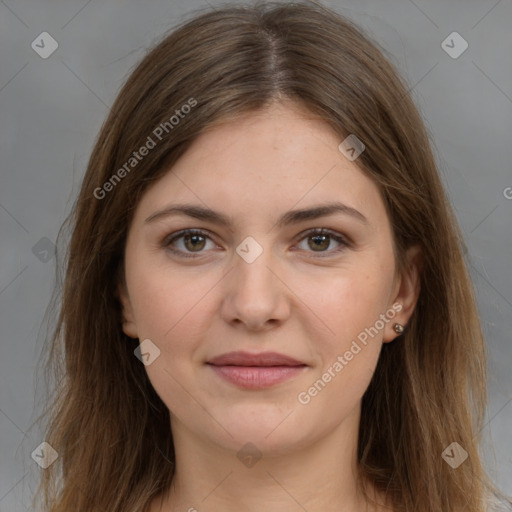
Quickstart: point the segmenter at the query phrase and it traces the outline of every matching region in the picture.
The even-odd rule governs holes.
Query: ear
[[[394,325],[398,323],[405,327],[413,313],[420,293],[420,279],[422,267],[422,254],[419,246],[412,246],[406,252],[405,260],[406,258],[405,268],[396,280],[393,295],[393,301],[389,308],[397,312],[395,316],[386,326],[383,342],[390,342],[399,336],[394,329]]]
[[[128,336],[132,338],[138,338],[138,334],[134,315],[133,310],[127,289],[127,288],[123,278],[119,284],[117,288],[117,296],[120,301],[122,309],[122,328],[124,333]]]

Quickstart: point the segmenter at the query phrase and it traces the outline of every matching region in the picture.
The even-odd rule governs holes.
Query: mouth
[[[206,363],[219,377],[240,388],[247,389],[264,389],[285,381],[303,372],[308,365],[288,356],[273,352],[268,352],[256,354],[252,354],[247,352],[231,352],[217,357],[211,360]]]

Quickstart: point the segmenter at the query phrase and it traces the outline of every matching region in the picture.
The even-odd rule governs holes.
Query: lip
[[[265,352],[253,354],[248,352],[240,351],[236,351],[223,354],[212,359],[207,363],[216,366],[247,366],[262,367],[285,366],[300,366],[305,364],[302,362],[282,354],[274,352]]]
[[[307,365],[295,359],[285,355],[273,352],[267,352],[255,354],[240,351],[227,353],[214,358],[207,363],[217,375],[234,385],[244,389],[264,389],[285,381],[293,377],[302,372]]]

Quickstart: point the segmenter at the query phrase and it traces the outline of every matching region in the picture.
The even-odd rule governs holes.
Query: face
[[[382,345],[397,337],[392,325],[407,322],[417,297],[418,288],[415,270],[399,275],[396,270],[390,222],[377,186],[337,149],[341,139],[325,124],[290,104],[275,104],[265,110],[219,125],[200,136],[175,166],[146,192],[138,205],[128,235],[125,256],[126,287],[121,288],[125,333],[144,342],[149,380],[171,413],[172,433],[185,432],[212,445],[236,451],[250,441],[262,452],[290,451],[312,443],[358,419],[360,402],[373,374]]]

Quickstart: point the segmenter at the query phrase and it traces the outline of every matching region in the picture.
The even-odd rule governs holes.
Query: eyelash
[[[325,228],[314,228],[305,232],[299,242],[309,237],[326,235],[340,244],[340,245],[337,249],[329,251],[321,251],[317,253],[315,257],[319,257],[321,258],[330,256],[333,254],[337,254],[346,249],[350,244],[347,239],[337,233]],[[195,253],[188,253],[171,248],[171,244],[187,235],[198,235],[213,241],[207,232],[199,229],[186,229],[170,235],[163,240],[161,245],[180,257],[189,258],[197,258],[201,256],[202,251]]]

